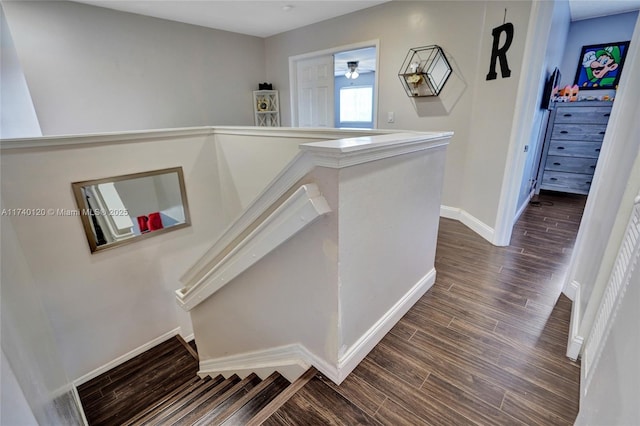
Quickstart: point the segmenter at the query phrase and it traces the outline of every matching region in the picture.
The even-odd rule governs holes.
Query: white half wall
[[[73,182],[179,166],[183,168],[192,226],[114,249],[91,254],[79,217],[55,215],[2,217],[10,220],[16,234],[16,243],[22,247],[28,272],[33,278],[33,285],[43,304],[65,370],[70,379],[74,380],[160,336],[179,327],[184,335],[192,334],[191,322],[188,315],[176,306],[173,293],[179,285],[179,277],[222,231],[228,223],[221,202],[215,142],[210,136],[211,128],[201,130],[156,134],[124,134],[110,136],[112,143],[89,143],[84,145],[22,149],[6,149],[4,140],[1,161],[3,207],[9,209],[32,208],[73,210],[77,208],[71,189]],[[14,147],[22,144],[85,140],[73,137],[15,141]],[[16,323],[18,330],[26,324]],[[6,276],[3,268],[3,290]]]
[[[302,144],[303,154],[288,166],[297,170],[299,162],[316,166],[294,182],[298,184],[316,184],[331,210],[279,245],[264,256],[259,248],[254,249],[259,260],[240,273],[221,274],[219,281],[202,280],[178,293],[179,304],[193,296],[193,303],[183,305],[190,311],[201,362],[201,374],[244,374],[253,365],[268,373],[282,367],[299,369],[305,365],[314,365],[336,383],[341,382],[358,363],[435,281],[434,261],[440,210],[440,198],[446,148],[451,133],[406,133]],[[194,277],[212,271],[211,280],[226,261],[208,262],[218,254],[212,253],[204,259],[200,259],[187,275]],[[216,291],[198,297],[199,285],[210,286]],[[273,186],[285,185],[287,173],[286,169]],[[236,246],[220,245],[232,257]]]

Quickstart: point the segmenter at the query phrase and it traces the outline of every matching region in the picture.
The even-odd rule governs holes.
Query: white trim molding
[[[575,362],[578,359],[585,339],[580,335],[581,301],[580,283],[573,281],[564,288],[563,293],[572,300],[572,305],[566,356]]]
[[[180,278],[183,288],[176,291],[177,303],[188,311],[231,280],[230,275],[216,277],[219,281],[214,285],[211,279],[213,273],[223,267],[219,262],[231,262],[228,255],[221,260],[217,259],[226,250],[231,249],[234,253],[239,250],[239,246],[231,247],[239,236],[297,183],[312,171],[314,167],[342,168],[419,151],[434,149],[445,149],[454,132],[406,132],[402,133],[386,133],[373,136],[364,136],[300,144],[301,151],[267,187],[223,233],[213,246]],[[470,216],[467,221],[473,224],[472,229],[484,229],[485,225]],[[244,260],[247,268],[258,260],[249,263],[245,262],[252,258],[248,258]],[[198,288],[206,283],[207,289]],[[241,271],[236,271],[233,276],[237,276]],[[488,234],[484,230],[481,235]]]
[[[300,145],[300,150],[313,153],[315,166],[334,168],[342,168],[424,150],[447,146],[454,132],[431,132],[429,133],[401,133],[373,136],[364,136],[320,142],[305,143]]]
[[[227,377],[236,374],[241,377],[245,377],[251,373],[256,373],[259,377],[264,378],[277,371],[291,382],[297,379],[312,365],[309,353],[301,344],[296,343],[267,349],[254,351],[218,358],[200,361],[200,369],[198,373],[201,376],[209,375],[213,377],[220,375]]]
[[[379,59],[380,55],[379,39],[371,39],[373,40],[364,41],[311,52],[296,55],[288,57],[289,73],[290,105],[290,117],[292,126],[298,126],[298,93],[297,70],[297,61],[305,60],[347,51],[370,47],[375,47],[376,53],[376,70],[380,69]],[[379,81],[379,72],[375,72],[374,92],[373,119],[373,128],[377,127]]]
[[[464,210],[459,208],[442,205],[441,204],[440,215],[442,217],[459,221],[489,242],[494,244],[494,240],[495,230]]]
[[[178,304],[188,312],[283,243],[322,216],[332,211],[327,202],[321,194],[316,184],[306,184],[299,188],[272,213],[241,241],[200,279],[191,285],[176,291]]]
[[[223,357],[200,361],[200,370],[198,374],[202,376],[209,375],[214,377],[220,374],[226,377],[236,374],[242,378],[253,372],[263,379],[276,370],[292,382],[302,375],[307,369],[313,366],[336,384],[340,384],[406,313],[434,284],[436,275],[436,269],[432,269],[422,278],[397,302],[366,332],[347,350],[340,356],[335,364],[330,361],[311,352],[301,343],[295,343]]]
[[[579,293],[580,285],[580,283],[574,280],[573,280],[566,282],[564,287],[562,291],[564,295],[572,301],[576,301],[577,294]]]
[[[137,356],[181,333],[180,327],[178,327],[153,339],[150,341],[130,351],[103,365],[76,379],[72,382],[75,387],[79,386],[104,373]]]

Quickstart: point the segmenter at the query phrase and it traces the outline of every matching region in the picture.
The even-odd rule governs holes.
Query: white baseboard
[[[535,194],[535,189],[536,188],[532,189],[528,196],[526,200],[519,208],[513,220],[514,225],[518,220],[527,207],[528,207],[529,203]]]
[[[494,244],[495,230],[470,214],[466,211],[462,209],[448,206],[441,205],[440,216],[443,217],[460,221],[462,223],[491,243]]]
[[[74,401],[81,416],[81,418],[83,426],[88,426],[89,424],[85,414],[79,394],[77,390],[76,386],[72,386],[72,393]]]
[[[460,221],[461,213],[461,209],[453,207],[442,205],[441,204],[440,213],[440,217],[457,220]]]
[[[573,296],[572,303],[568,342],[566,356],[572,360],[576,361],[580,354],[585,339],[579,333],[580,319],[581,315],[580,310],[580,284],[574,280],[570,285],[565,286],[564,294],[571,299],[571,298],[566,291],[568,287],[569,293]]]
[[[575,301],[576,297],[576,295],[579,291],[580,285],[581,284],[574,280],[566,282],[562,290],[562,293],[568,298],[573,301]]]
[[[200,376],[209,375],[213,377],[221,374],[226,377],[236,374],[242,378],[253,372],[263,379],[276,370],[291,382],[301,376],[311,365],[309,358],[309,352],[300,345],[296,343],[267,349],[248,352],[240,354],[200,361]]]
[[[338,377],[330,377],[335,383],[340,384],[357,366],[366,356],[407,312],[434,284],[437,271],[433,268],[417,283],[397,302],[353,345],[343,354],[340,356],[337,369]]]
[[[76,379],[73,381],[73,385],[77,387],[100,375],[137,356],[180,333],[180,327],[163,334],[125,354],[120,356],[113,360]]]

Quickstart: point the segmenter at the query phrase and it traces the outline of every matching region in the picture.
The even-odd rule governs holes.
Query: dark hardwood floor
[[[510,247],[494,247],[460,223],[441,219],[436,258],[437,279],[433,287],[424,295],[339,387],[318,373],[306,375],[312,378],[273,414],[264,413],[265,425],[357,425],[372,424],[401,425],[566,425],[574,423],[578,408],[580,365],[565,358],[571,302],[560,294],[564,276],[587,197],[542,193],[537,206],[530,205],[516,224]],[[175,337],[77,388],[90,425],[155,424],[209,424],[217,410],[231,413],[246,402],[237,398],[273,387],[283,389],[289,383],[273,376],[260,384],[257,377],[199,379],[196,347]],[[261,397],[227,419],[226,424],[246,424],[250,405],[264,406],[269,402]],[[217,401],[222,393],[235,388],[240,389],[224,405],[212,408],[202,401]]]
[[[166,341],[78,387],[78,391],[87,420],[91,426],[98,425],[120,425],[151,407],[167,395],[185,387],[197,379],[198,362],[182,340],[178,336]]]
[[[528,206],[516,225],[510,247],[494,247],[460,223],[445,219],[441,220],[436,259],[437,279],[433,287],[416,304],[339,387],[318,373],[303,388],[266,420],[265,425],[344,425],[367,424],[405,425],[518,425],[568,425],[573,423],[578,411],[580,365],[565,358],[571,302],[561,294],[563,279],[580,222],[586,197],[542,192],[538,205]]]

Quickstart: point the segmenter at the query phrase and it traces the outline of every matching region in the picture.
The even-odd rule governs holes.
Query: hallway
[[[561,294],[563,279],[587,197],[543,192],[537,205],[528,207],[516,225],[510,247],[494,247],[455,220],[441,219],[436,260],[437,278],[435,284],[339,387],[319,374],[264,423],[268,425],[331,424],[443,424],[515,424],[568,425],[573,423],[578,410],[580,366],[565,357],[571,302]]]

